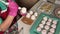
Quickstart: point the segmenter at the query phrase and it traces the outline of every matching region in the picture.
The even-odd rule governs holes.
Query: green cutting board
[[[55,17],[55,16],[50,15],[43,13],[41,13],[33,25],[30,30],[30,34],[41,34],[41,32],[37,32],[37,28],[44,16],[48,16],[46,17],[51,18],[54,20],[58,20],[57,28],[56,29],[54,34],[60,34],[60,19]]]

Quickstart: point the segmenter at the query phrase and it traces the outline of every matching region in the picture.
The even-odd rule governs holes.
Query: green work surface
[[[60,34],[60,19],[55,17],[55,16],[50,15],[43,13],[41,13],[33,25],[30,30],[30,34],[41,34],[41,32],[37,32],[37,28],[40,23],[45,15],[46,16],[49,18],[52,18],[54,20],[58,20],[57,26],[54,34]]]

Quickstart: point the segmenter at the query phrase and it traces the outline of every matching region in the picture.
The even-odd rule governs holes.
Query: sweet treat
[[[44,24],[47,22],[43,20],[42,19],[41,23]]]
[[[30,18],[31,15],[28,13],[27,12],[26,18]]]
[[[42,34],[47,34],[47,31],[46,30],[42,30]]]
[[[39,28],[38,26],[37,31],[40,32],[41,30],[40,26]]]
[[[32,16],[33,12],[33,11],[29,11],[29,12]]]
[[[45,29],[48,30],[50,27],[47,25],[45,25]]]
[[[43,17],[43,20],[46,21],[49,19],[47,17]]]
[[[57,24],[58,21],[57,20],[53,20],[52,24],[53,22],[53,24]]]
[[[52,28],[51,27],[50,32],[54,33],[56,31],[54,30],[56,29]]]
[[[50,18],[49,17],[48,22],[52,22],[52,19]]]
[[[48,32],[48,34],[52,34],[54,33]]]
[[[52,28],[56,28],[56,25],[54,24],[51,25]]]
[[[36,16],[38,16],[38,13],[36,12],[33,14]]]
[[[39,27],[43,28],[45,26],[43,24],[39,24]]]
[[[32,20],[35,20],[36,18],[33,14],[31,17]]]
[[[50,26],[51,24],[51,22],[47,22],[46,25]]]
[[[23,7],[20,12],[22,16],[25,16],[27,12],[27,8]]]

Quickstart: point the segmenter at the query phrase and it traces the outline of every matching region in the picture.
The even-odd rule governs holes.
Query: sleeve
[[[0,31],[0,34],[4,34],[5,33]]]

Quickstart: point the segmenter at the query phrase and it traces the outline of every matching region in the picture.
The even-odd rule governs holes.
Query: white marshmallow
[[[52,28],[51,27],[50,32],[54,33],[56,31],[54,30],[56,29]]]
[[[54,24],[50,26],[53,28],[56,28],[56,25]]]
[[[29,12],[32,16],[33,12],[33,11],[29,11]]]
[[[47,20],[50,22],[52,22],[52,19],[50,18]]]
[[[47,30],[50,28],[47,24],[45,27],[46,31]]]
[[[26,16],[27,18],[31,18],[29,17],[31,16],[28,12]]]
[[[59,21],[55,20],[51,23],[56,24],[57,24],[57,22]]]
[[[43,17],[43,20],[46,21],[49,19],[47,17]]]
[[[54,33],[48,32],[48,34],[52,34]]]
[[[33,14],[36,16],[38,16],[38,13],[36,12]]]
[[[23,9],[20,7],[18,7],[18,9]]]
[[[40,26],[39,28],[38,26],[37,31],[40,32],[41,30]]]
[[[58,14],[60,14],[60,11],[58,11]]]
[[[27,8],[23,7],[21,10],[21,13],[27,13]]]
[[[32,20],[35,20],[36,18],[33,14],[31,17]]]
[[[39,27],[43,28],[45,26],[43,24],[39,24]]]
[[[42,30],[42,34],[47,34],[47,31],[46,30]]]
[[[50,26],[50,24],[52,23],[48,22],[45,24]]]
[[[43,24],[45,24],[47,22],[43,20],[43,21],[40,22]]]

